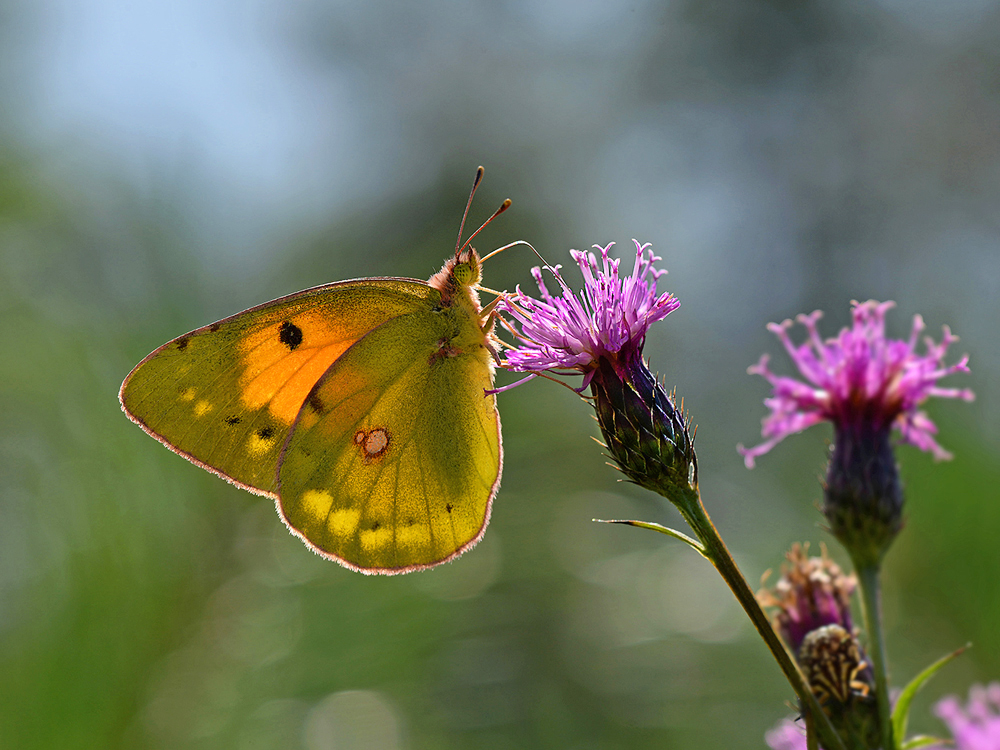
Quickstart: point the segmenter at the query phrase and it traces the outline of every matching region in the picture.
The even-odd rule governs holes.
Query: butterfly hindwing
[[[477,318],[429,307],[390,320],[367,334],[340,357],[312,391],[288,439],[279,470],[279,500],[282,513],[289,526],[321,552],[364,572],[404,572],[448,560],[479,540],[488,520],[491,500],[499,483],[501,456],[499,421],[494,396],[483,395],[492,385],[492,366]]]
[[[190,460],[250,490],[273,495],[280,453],[293,424],[314,385],[341,355],[373,329],[398,316],[430,309],[437,293],[421,281],[402,279],[368,279],[325,285],[269,302],[175,339],[150,354],[127,376],[119,396],[125,412],[155,438]]]

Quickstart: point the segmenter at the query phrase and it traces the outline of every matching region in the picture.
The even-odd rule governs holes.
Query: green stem
[[[807,750],[820,750],[814,722],[811,715],[807,715],[805,719],[807,735],[806,734],[807,746]]]
[[[675,497],[668,498],[674,503],[705,547],[705,555],[711,561],[730,588],[770,650],[800,700],[803,713],[814,722],[816,734],[825,750],[846,750],[843,742],[835,730],[829,718],[823,711],[796,662],[774,630],[711,520],[697,492],[693,492],[678,503]]]
[[[888,671],[881,612],[880,573],[879,566],[875,564],[856,568],[860,584],[866,630],[868,635],[869,658],[872,662],[875,680],[875,688],[882,746],[883,750],[895,750],[892,728],[888,684]]]

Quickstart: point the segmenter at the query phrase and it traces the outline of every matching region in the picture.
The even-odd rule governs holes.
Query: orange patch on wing
[[[277,392],[270,403],[269,410],[276,418],[290,424],[298,413],[312,388],[322,375],[353,342],[349,342],[325,347],[317,352],[295,372]]]
[[[268,404],[269,411],[275,418],[286,424],[292,424],[313,386],[336,359],[357,340],[356,334],[337,327],[326,315],[319,313],[304,313],[288,319],[302,331],[302,343],[292,350],[281,341],[280,332],[284,319],[249,335],[242,344],[244,371],[240,380],[242,402],[249,408],[256,410]]]

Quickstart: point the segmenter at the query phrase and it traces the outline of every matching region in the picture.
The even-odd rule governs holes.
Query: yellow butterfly
[[[147,355],[124,380],[119,396],[124,413],[157,440],[192,462],[249,491],[274,498],[278,512],[291,531],[321,555],[362,573],[396,574],[426,568],[451,560],[476,544],[485,532],[502,470],[502,439],[495,396],[483,393],[493,388],[495,352],[493,305],[480,307],[481,260],[475,250],[461,243],[461,228],[455,254],[428,282],[404,278],[365,278],[323,285],[271,301],[176,338]],[[511,204],[508,199],[479,230]],[[478,169],[469,205],[484,171]]]

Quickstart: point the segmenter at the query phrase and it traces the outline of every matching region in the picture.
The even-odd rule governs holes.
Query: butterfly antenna
[[[481,231],[494,219],[509,208],[511,204],[511,200],[509,198],[504,200],[500,207],[468,238],[459,251],[464,250]]]
[[[471,205],[474,196],[484,174],[484,167],[480,166],[477,169],[474,181],[461,222],[456,245],[455,257],[457,261],[462,246],[462,235],[464,231],[464,227]]]

